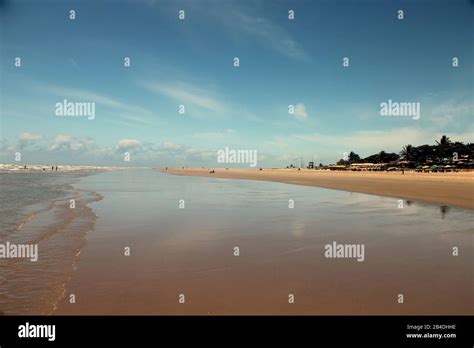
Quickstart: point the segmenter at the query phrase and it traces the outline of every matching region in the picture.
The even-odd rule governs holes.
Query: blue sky
[[[0,161],[12,162],[16,151],[21,152],[24,163],[123,164],[123,151],[131,152],[131,165],[216,165],[216,151],[225,147],[258,150],[259,166],[286,166],[295,156],[327,163],[337,161],[345,151],[353,151],[365,156],[384,150],[398,152],[402,145],[432,143],[444,133],[458,141],[474,142],[473,105],[473,3],[467,0],[433,1],[249,1],[178,1],[104,1],[1,1],[1,87],[2,91]],[[93,121],[83,117],[57,117],[54,105],[64,99],[74,102],[96,102],[96,116]],[[380,104],[390,99],[402,102],[420,102],[421,118],[380,116]],[[123,57],[131,57],[131,67],[123,67]],[[298,106],[295,115],[288,114],[289,104]],[[350,67],[342,67],[342,57],[350,58]],[[240,68],[233,67],[233,57],[240,57]],[[178,20],[178,10],[185,10],[185,20]],[[14,57],[21,57],[21,67],[14,67]],[[452,57],[459,57],[459,67],[452,67]],[[70,9],[76,10],[76,20],[69,20]],[[295,20],[288,20],[289,9],[295,10]],[[398,9],[404,10],[404,20],[397,20]],[[177,113],[180,104],[185,105],[185,115]]]

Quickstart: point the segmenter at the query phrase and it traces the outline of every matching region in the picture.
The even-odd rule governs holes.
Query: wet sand
[[[474,172],[440,173],[419,173],[407,171],[403,174],[399,172],[356,172],[317,170],[311,170],[303,169],[299,171],[295,169],[251,169],[221,168],[213,169],[215,173],[210,173],[211,169],[197,168],[168,168],[160,170],[166,173],[178,175],[215,177],[220,178],[258,180],[282,182],[286,183],[319,187],[378,195],[465,208],[474,210]]]
[[[472,240],[474,232],[471,211],[462,209],[442,209],[438,206],[407,203],[404,209],[398,209],[396,199],[361,194],[268,182],[243,181],[195,177],[189,178],[163,174],[155,170],[114,172],[84,178],[81,188],[100,192],[105,198],[92,206],[98,217],[94,231],[88,234],[88,243],[81,251],[79,267],[71,279],[55,314],[66,315],[88,314],[97,315],[244,315],[278,314],[282,315],[449,314],[474,314],[472,291]],[[358,262],[353,259],[329,259],[324,256],[324,246],[332,241],[365,244],[365,262]],[[295,198],[297,208],[288,210],[288,198]],[[186,209],[178,209],[178,201],[182,197],[186,202]],[[459,246],[459,256],[452,256],[452,246]],[[397,295],[404,294],[405,303],[397,304]],[[124,247],[131,247],[131,256],[124,256]],[[295,294],[295,303],[288,303],[288,294]],[[234,256],[234,246],[240,247],[240,256]],[[76,295],[76,303],[68,302],[70,294]],[[185,303],[179,303],[179,294],[185,294]]]

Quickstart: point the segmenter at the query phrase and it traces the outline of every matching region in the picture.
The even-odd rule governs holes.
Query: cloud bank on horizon
[[[465,0],[440,1],[372,2],[256,1],[119,1],[112,3],[105,1],[73,1],[51,2],[46,6],[35,1],[9,2],[0,15],[2,30],[1,51],[0,162],[13,162],[15,152],[21,152],[24,163],[50,163],[123,165],[124,152],[131,154],[131,165],[216,165],[216,151],[227,147],[258,150],[260,166],[283,166],[300,157],[333,164],[344,152],[355,151],[363,157],[382,151],[397,152],[406,144],[431,144],[445,134],[455,141],[474,142],[473,105],[473,73],[472,26],[473,4]],[[420,111],[419,117],[381,116],[380,105],[388,101],[400,102],[396,116],[403,116],[405,104],[416,103]],[[86,114],[92,103],[95,117]],[[57,103],[65,105],[58,114]]]

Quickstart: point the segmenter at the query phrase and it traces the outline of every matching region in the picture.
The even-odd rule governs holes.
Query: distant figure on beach
[[[58,166],[56,166],[55,168],[56,172],[58,170]]]
[[[51,170],[54,171],[54,167],[53,165]]]
[[[210,173],[215,173],[215,171],[213,170],[211,170]]]
[[[25,164],[24,167],[25,171],[27,168],[27,166]]]
[[[168,167],[165,167],[165,170],[168,170]]]

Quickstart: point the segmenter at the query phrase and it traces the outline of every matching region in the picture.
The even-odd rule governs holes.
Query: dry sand
[[[404,174],[400,172],[373,172],[365,171],[357,172],[297,169],[266,169],[260,170],[256,169],[224,168],[216,168],[212,174],[211,169],[203,168],[168,168],[161,170],[162,172],[179,175],[212,177],[221,178],[271,181],[302,185],[313,186],[355,192],[394,197],[423,202],[474,209],[474,172],[428,173],[419,173],[407,170]]]

